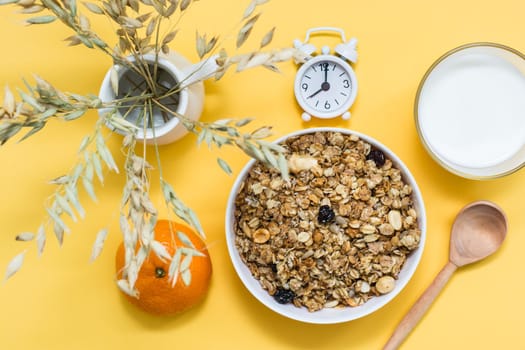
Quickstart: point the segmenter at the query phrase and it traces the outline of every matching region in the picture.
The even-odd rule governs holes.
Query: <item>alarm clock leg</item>
[[[311,115],[305,112],[306,113],[302,113],[301,117],[303,121],[308,122],[311,120]]]
[[[351,116],[350,112],[346,111],[348,112],[343,113],[342,115],[342,119],[345,120],[349,120]]]

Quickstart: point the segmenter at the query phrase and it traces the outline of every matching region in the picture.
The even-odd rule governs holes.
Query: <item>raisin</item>
[[[327,205],[322,205],[319,209],[318,218],[318,222],[321,224],[327,224],[335,220],[335,214],[331,207]]]
[[[293,291],[289,290],[279,287],[273,296],[276,301],[281,304],[287,304],[292,302],[295,297],[295,295]]]
[[[155,270],[155,274],[156,278],[162,278],[166,275],[166,271],[161,267],[157,267]]]
[[[278,269],[277,271],[277,265],[274,263],[273,263],[270,265],[272,272],[277,273]]]
[[[383,152],[377,149],[375,149],[370,151],[366,158],[368,160],[373,160],[377,167],[382,167],[385,163],[386,160]]]

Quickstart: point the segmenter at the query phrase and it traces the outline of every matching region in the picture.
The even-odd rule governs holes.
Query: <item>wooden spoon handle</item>
[[[434,300],[446,284],[457,268],[458,267],[450,261],[445,265],[435,278],[433,282],[419,298],[398,325],[394,332],[382,350],[393,350],[398,348],[404,340],[410,333],[429,308]]]

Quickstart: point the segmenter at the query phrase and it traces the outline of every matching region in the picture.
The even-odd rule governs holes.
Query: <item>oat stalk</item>
[[[61,91],[42,78],[35,76],[33,85],[25,81],[25,89],[16,89],[16,94],[6,85],[0,110],[0,146],[13,139],[24,140],[43,130],[49,121],[60,120],[69,122],[91,115],[90,111],[105,109],[105,113],[96,122],[92,132],[81,141],[76,162],[67,173],[52,180],[55,190],[45,204],[47,218],[35,233],[25,232],[16,236],[19,241],[36,241],[38,254],[44,251],[48,233],[52,232],[61,245],[71,223],[86,216],[81,200],[81,191],[96,201],[97,187],[103,184],[106,172],[119,173],[119,168],[107,143],[107,138],[114,134],[104,132],[104,125],[124,135],[122,149],[125,159],[122,169],[126,178],[120,210],[120,226],[126,250],[125,268],[117,284],[127,294],[138,296],[134,285],[142,264],[152,250],[160,259],[171,260],[169,276],[174,285],[181,274],[184,283],[191,284],[191,276],[186,271],[192,257],[200,254],[189,243],[182,246],[171,256],[154,240],[153,229],[157,220],[158,211],[150,196],[150,185],[153,168],[147,160],[149,156],[155,157],[158,176],[166,206],[179,218],[192,226],[204,237],[204,231],[195,212],[186,206],[162,174],[162,162],[155,137],[153,153],[145,144],[141,147],[137,144],[137,131],[155,131],[153,115],[160,112],[166,120],[177,117],[188,130],[196,135],[198,144],[205,142],[210,147],[234,146],[251,157],[280,170],[286,179],[288,171],[283,148],[264,140],[271,135],[271,127],[264,127],[248,132],[243,129],[252,119],[235,120],[227,119],[210,122],[195,121],[174,112],[179,92],[188,87],[192,76],[171,86],[165,86],[160,79],[159,58],[170,53],[170,47],[179,36],[181,20],[197,0],[107,0],[80,3],[76,0],[0,0],[0,5],[15,4],[27,17],[27,25],[46,25],[50,23],[61,23],[72,31],[65,41],[71,46],[81,45],[109,56],[114,64],[111,74],[111,85],[117,97],[110,102],[102,102],[96,95],[82,95]],[[296,49],[262,50],[271,43],[274,33],[274,27],[260,39],[259,51],[227,55],[218,36],[196,33],[196,52],[206,62],[213,60],[217,68],[200,79],[191,79],[192,84],[210,78],[220,79],[230,68],[238,72],[255,67],[265,67],[277,72],[277,63],[293,59],[297,61],[306,59]],[[252,0],[243,12],[236,38],[236,48],[242,47],[249,38],[260,17],[257,10],[266,0]],[[103,16],[113,22],[117,44],[113,47],[92,28],[89,16]],[[101,252],[108,233],[104,227],[96,236],[91,258],[95,259]],[[132,87],[127,91],[123,90],[117,66],[141,78],[138,83],[130,79],[126,81]],[[16,257],[10,265],[6,277],[11,277],[22,265],[25,253]],[[219,166],[228,174],[232,170],[224,159],[218,159]],[[154,62],[146,62],[145,54],[154,54]]]

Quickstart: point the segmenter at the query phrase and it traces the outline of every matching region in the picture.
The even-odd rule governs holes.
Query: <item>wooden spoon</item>
[[[502,210],[496,204],[486,201],[478,201],[465,206],[458,214],[453,224],[451,231],[449,260],[436,277],[432,283],[420,297],[401,321],[382,350],[390,350],[397,349],[423,316],[458,267],[478,261],[494,253],[501,245],[507,233],[507,219]]]

